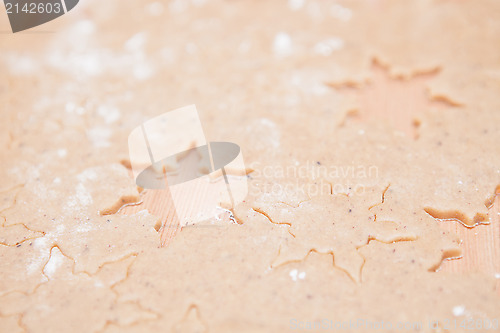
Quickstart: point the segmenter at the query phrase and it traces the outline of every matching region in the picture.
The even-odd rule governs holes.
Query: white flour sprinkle
[[[92,225],[90,223],[82,221],[78,226],[79,227],[76,227],[75,231],[79,233],[87,233],[92,230]]]
[[[47,255],[52,245],[52,241],[50,241],[49,237],[45,236],[46,237],[40,237],[33,240],[32,244],[34,250],[38,250],[36,252],[37,255],[31,258],[27,264],[26,270],[28,275],[31,275],[38,272],[39,273],[43,267],[43,265],[47,259]]]
[[[145,44],[146,40],[146,35],[143,33],[137,33],[134,35],[125,42],[124,47],[127,51],[132,52],[138,51],[142,50]]]
[[[49,260],[45,266],[43,271],[45,275],[46,275],[50,278],[53,277],[58,268],[61,266],[64,260],[64,256],[57,247],[53,248],[51,252],[51,256]]]
[[[78,75],[85,76],[97,76],[102,74],[106,68],[104,67],[105,60],[102,54],[97,50],[92,50],[87,53],[78,53],[70,54],[66,59],[64,54],[58,54],[54,62],[66,64],[65,66],[71,66],[72,70]],[[54,67],[62,67],[57,65]]]
[[[96,29],[95,24],[90,20],[79,20],[73,27],[73,31],[71,31],[75,34],[86,36],[90,35],[94,33]]]
[[[65,225],[61,223],[62,224],[59,224],[56,228],[56,233],[57,235],[61,235],[63,234],[65,229]]]
[[[143,61],[144,62],[139,62],[134,66],[133,70],[133,74],[136,79],[141,80],[145,80],[153,76],[154,72],[153,68],[147,63]]]
[[[26,268],[28,275],[31,275],[40,270],[42,266],[44,258],[36,257],[38,258],[32,258],[29,262]]]
[[[298,279],[303,280],[305,279],[306,273],[307,272],[300,272],[296,269],[292,269],[289,274],[293,281],[297,281]]]
[[[110,138],[112,134],[111,128],[102,126],[97,126],[87,131],[87,136],[92,143],[95,147],[100,148],[109,147],[110,145]]]
[[[317,73],[303,73],[300,72],[292,74],[289,83],[298,88],[303,92],[307,94],[313,94],[311,95],[321,96],[331,92],[331,90],[324,84],[325,78]]]
[[[86,169],[77,175],[77,179],[81,182],[84,182],[88,180],[93,180],[97,179],[97,175],[98,176],[96,168],[90,168]]]
[[[145,45],[147,41],[147,35],[143,32],[134,35],[124,44],[124,48],[130,53],[127,58],[124,59],[124,63],[128,63],[131,62],[130,66],[132,71],[132,75],[138,80],[144,80],[148,79],[153,76],[154,72],[154,68],[148,60],[144,51]]]
[[[66,102],[65,108],[66,112],[70,113],[74,113],[78,115],[82,115],[85,113],[85,109],[83,107],[79,106],[72,102],[68,102],[67,104]]]
[[[344,45],[344,41],[341,39],[337,37],[333,37],[326,40],[322,41],[318,43],[314,46],[314,52],[321,55],[325,56],[329,56],[330,55],[335,51],[342,49]]]
[[[107,124],[110,124],[116,122],[120,117],[120,113],[118,109],[116,107],[112,106],[106,106],[102,105],[98,107],[97,111],[98,115],[102,117]]]
[[[49,237],[45,236],[46,237],[42,237],[36,238],[33,242],[33,247],[36,249],[45,249],[49,247]]]
[[[461,316],[465,314],[465,307],[463,306],[455,306],[452,311],[454,316],[457,316],[455,317]]]
[[[7,63],[7,67],[10,73],[14,75],[33,75],[39,72],[40,66],[35,60],[34,58],[20,54],[12,53],[7,53],[2,56],[2,61],[3,60]]]
[[[93,202],[92,198],[90,194],[82,183],[79,183],[76,187],[76,191],[75,195],[70,196],[68,200],[64,209],[67,214],[69,215],[76,210],[79,210],[89,206]]]
[[[275,37],[273,43],[273,50],[276,56],[281,57],[285,57],[291,55],[293,51],[292,40],[290,36],[287,33],[283,32],[279,32]]]
[[[97,179],[98,175],[96,168],[88,168],[83,171],[76,176],[79,183],[75,186],[75,194],[69,197],[64,210],[69,216],[76,210],[84,209],[92,204],[93,200],[91,195],[86,186],[86,183]]]
[[[290,10],[295,11],[299,10],[304,7],[305,1],[306,0],[289,0],[288,2],[288,6]]]
[[[67,156],[67,150],[65,149],[58,149],[57,153],[60,158],[63,158]]]
[[[255,144],[258,149],[268,149],[270,146],[274,148],[278,148],[281,144],[281,136],[279,128],[276,123],[271,120],[267,118],[260,118],[255,120],[248,124],[246,129],[248,133],[256,134]]]

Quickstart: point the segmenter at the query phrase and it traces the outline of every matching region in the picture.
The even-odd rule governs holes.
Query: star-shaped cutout
[[[381,242],[388,243],[415,239],[414,234],[408,232],[396,222],[388,221],[378,221],[370,208],[374,204],[372,195],[323,195],[301,203],[297,208],[283,203],[263,205],[254,209],[268,217],[271,222],[278,224],[288,224],[290,236],[282,245],[279,254],[273,263],[273,267],[292,261],[301,261],[312,251],[323,253],[331,253],[334,258],[335,266],[345,272],[356,282],[360,281],[361,270],[364,263],[363,257],[358,253],[357,249],[365,245],[371,240],[377,240]]]

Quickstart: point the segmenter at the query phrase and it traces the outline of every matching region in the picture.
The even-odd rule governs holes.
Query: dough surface
[[[66,15],[26,33],[0,35],[0,106],[2,114],[0,125],[0,332],[272,332],[338,330],[362,332],[384,331],[469,332],[472,324],[477,332],[499,332],[498,326],[484,327],[500,320],[499,247],[493,248],[494,271],[440,272],[443,261],[461,256],[464,243],[442,223],[456,223],[462,228],[491,228],[498,243],[500,220],[491,209],[500,188],[500,1],[415,1],[204,1],[138,2],[86,0]],[[163,198],[161,192],[141,191],[134,184],[128,160],[127,136],[138,125],[167,111],[196,103],[207,140],[238,143],[247,163],[249,193],[244,202],[200,224],[179,229],[172,220],[170,202],[154,207],[146,206],[150,197]],[[6,14],[0,10],[0,29],[9,30]]]

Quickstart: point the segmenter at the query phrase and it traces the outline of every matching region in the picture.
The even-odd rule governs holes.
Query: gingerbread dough
[[[479,332],[499,331],[500,302],[493,272],[458,274],[437,272],[444,260],[461,256],[460,239],[440,227],[439,219],[448,219],[467,227],[498,228],[498,220],[487,213],[500,187],[500,73],[500,3],[496,1],[327,1],[305,0],[249,2],[202,1],[138,2],[86,0],[65,16],[25,33],[0,35],[0,106],[2,114],[0,125],[0,332],[279,332],[320,329],[373,332],[382,326],[386,331],[468,332],[471,324]],[[149,193],[139,191],[130,174],[127,143],[128,133],[145,121],[173,109],[196,103],[208,141],[232,141],[242,148],[248,168],[249,195],[229,213],[226,209],[203,223],[167,233],[173,239],[161,247],[159,228],[167,223],[154,210],[146,211],[140,203]],[[420,105],[402,97],[401,113],[408,112],[396,123],[386,104],[367,109],[362,92],[378,85],[377,74],[403,85],[418,81],[424,91]],[[122,214],[121,206],[137,202],[137,213]],[[6,13],[0,10],[0,29],[9,31]],[[385,100],[392,100],[391,89]]]

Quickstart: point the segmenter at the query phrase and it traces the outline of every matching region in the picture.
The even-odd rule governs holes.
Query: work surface
[[[425,108],[430,104],[436,104],[443,108],[455,106],[445,102],[430,102],[427,82],[438,73],[423,74],[409,80],[389,78],[385,69],[375,62],[372,67],[374,74],[373,80],[365,87],[339,87],[340,93],[358,94],[363,101],[360,107],[366,117],[377,117],[391,123],[396,128],[411,136],[417,135],[416,127],[411,121],[418,116],[419,110]],[[445,220],[435,219],[442,229],[457,234],[462,242],[461,246],[463,253],[461,257],[444,261],[438,271],[449,272],[482,272],[490,274],[498,274],[500,270],[500,198],[497,194],[496,200],[489,210],[489,223],[479,224],[473,227],[469,227],[457,220]],[[160,190],[146,190],[141,197],[141,203],[136,205],[126,205],[119,212],[123,214],[132,214],[147,209],[161,217],[162,229],[160,229],[162,246],[167,246],[180,230],[179,222],[174,213],[174,206],[168,191]],[[195,197],[197,193],[185,192],[186,198]],[[363,121],[362,117],[357,116],[358,112],[354,109],[353,113],[358,121]],[[230,215],[225,213],[224,218],[229,220]],[[496,285],[500,287],[500,280]]]
[[[484,332],[499,331],[493,324],[500,319],[500,222],[499,217],[500,143],[500,1],[470,1],[425,0],[323,1],[187,1],[157,2],[85,0],[61,17],[28,31],[12,34],[4,11],[0,9],[0,104],[2,115],[0,131],[0,331],[13,332],[291,332],[333,322],[347,323],[346,331],[376,332],[370,323],[410,326],[421,332]],[[198,111],[198,121],[207,142],[229,142],[241,148],[245,170],[227,166],[228,180],[248,183],[248,195],[232,205],[225,197],[214,196],[209,218],[184,228],[182,213],[200,214],[208,202],[204,186],[225,185],[222,177],[199,177],[200,187],[171,186],[168,191],[138,189],[132,174],[136,166],[130,136],[142,127],[151,149],[140,162],[148,169],[164,142],[150,135],[151,121],[194,103]],[[171,146],[182,153],[189,148],[185,143]],[[174,138],[185,136],[181,126]]]

